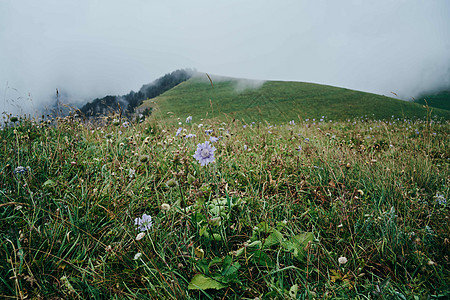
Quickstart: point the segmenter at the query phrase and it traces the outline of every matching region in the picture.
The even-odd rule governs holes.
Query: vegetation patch
[[[140,122],[130,122],[113,115],[100,126],[71,116],[46,120],[32,120],[21,118],[6,124],[0,132],[0,292],[1,298],[58,299],[62,298],[181,299],[333,299],[341,298],[407,299],[415,297],[449,298],[450,265],[449,184],[450,123],[430,118],[412,120],[390,117],[382,120],[360,117],[337,121],[326,116],[299,118],[272,124],[259,121],[264,115],[263,111],[253,119],[225,117],[200,120],[201,104],[190,113],[174,111],[173,123],[153,117]],[[197,91],[207,88],[202,83],[187,82],[180,84]],[[159,101],[160,110],[172,96],[168,91]],[[217,83],[212,91],[218,94],[229,87]],[[209,116],[221,115],[215,110]]]

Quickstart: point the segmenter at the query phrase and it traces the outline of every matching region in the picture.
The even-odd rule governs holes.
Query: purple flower
[[[304,140],[305,142],[309,142],[310,141],[309,138],[305,138]]]
[[[188,116],[186,119],[186,123],[190,123],[191,119],[192,121],[192,116]]]
[[[144,213],[142,217],[143,218],[136,218],[135,220],[135,224],[140,231],[146,231],[150,229],[152,225],[152,220],[151,216]]]
[[[214,131],[211,129],[209,130],[205,130],[205,133],[208,135],[212,133]]]
[[[182,129],[181,127],[179,128],[178,129],[176,133],[176,137],[177,136],[181,133]]]
[[[218,141],[219,139],[219,138],[211,136],[210,139],[211,142],[213,143]]]
[[[214,156],[214,152],[216,148],[210,145],[209,141],[206,141],[206,142],[202,144],[198,144],[197,149],[194,155],[192,156],[202,165],[200,166],[204,166],[211,162],[215,160]]]
[[[185,138],[189,138],[196,137],[196,135],[194,134],[189,134],[185,136]]]
[[[437,201],[439,205],[444,205],[448,202],[447,201],[444,196],[444,195],[437,193],[436,192],[436,197],[435,195],[436,201]]]
[[[290,126],[291,125],[295,125],[295,121],[294,120],[290,120],[292,121],[289,121]]]
[[[18,167],[14,169],[14,174],[22,174],[27,172],[28,170],[27,168],[22,166],[18,166]]]
[[[297,150],[299,153],[302,149],[301,145],[300,144],[297,148]]]

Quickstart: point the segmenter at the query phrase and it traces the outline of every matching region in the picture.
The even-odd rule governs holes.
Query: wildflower
[[[142,255],[143,254],[139,252],[135,254],[134,259],[134,260],[138,260]]]
[[[171,179],[166,182],[166,186],[170,188],[176,187],[178,184],[178,183],[175,179]]]
[[[289,121],[290,126],[291,125],[295,125],[295,121],[294,120],[290,120],[292,121]]]
[[[14,169],[14,174],[22,174],[27,172],[28,170],[27,168],[22,166],[18,166],[18,167]]]
[[[181,133],[182,129],[181,127],[179,128],[178,129],[176,133],[176,137],[177,136]]]
[[[297,150],[299,153],[302,149],[301,145],[300,144],[297,148]]]
[[[244,130],[247,126],[248,125],[243,125]]]
[[[165,203],[164,202],[161,206],[161,209],[165,211],[169,211],[171,207],[169,204]]]
[[[244,145],[244,150],[247,150],[248,148],[248,146],[246,145]]]
[[[210,139],[211,142],[213,143],[218,141],[219,139],[219,138],[211,136]]]
[[[204,166],[211,162],[213,162],[215,158],[214,157],[214,152],[216,148],[211,146],[208,140],[206,142],[202,144],[198,144],[197,149],[194,155],[192,156],[197,160],[198,160],[202,167],[203,166]]]
[[[124,121],[126,122],[123,122],[122,126],[126,128],[129,126],[129,122],[128,121]]]
[[[311,140],[309,138],[305,138],[304,140],[305,142],[309,142]]]
[[[138,241],[142,239],[145,235],[145,232],[143,232],[139,233],[136,237],[137,242]]]
[[[140,231],[146,231],[150,229],[152,225],[152,220],[151,216],[144,213],[142,217],[143,218],[136,218],[135,220],[135,224]]]
[[[419,130],[417,129],[415,129],[415,134],[418,135],[419,134]]]
[[[192,116],[188,116],[186,119],[186,123],[190,123],[192,120]]]
[[[208,135],[212,133],[214,131],[211,129],[209,130],[205,130],[205,133]]]
[[[437,193],[436,193],[435,197],[437,202],[438,202],[439,205],[445,205],[447,200],[445,199],[444,195]]]
[[[131,179],[135,177],[135,170],[131,168],[129,169],[129,173],[128,177]]]
[[[347,259],[346,257],[342,256],[338,258],[338,263],[341,265],[346,264],[348,260]]]
[[[189,134],[185,136],[185,138],[189,138],[196,137],[196,135],[194,134]]]

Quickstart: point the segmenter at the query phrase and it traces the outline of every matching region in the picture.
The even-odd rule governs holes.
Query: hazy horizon
[[[11,112],[18,106],[26,113],[33,113],[52,103],[58,89],[63,101],[78,104],[108,95],[123,95],[177,69],[190,68],[222,76],[260,80],[276,80],[313,82],[395,97],[392,92],[402,99],[410,99],[421,93],[450,87],[450,1],[379,1],[373,4],[362,1],[329,2],[321,1],[232,1],[213,3],[207,1],[151,3],[143,0],[120,1],[21,1],[5,0],[0,3],[0,59],[2,63],[0,70],[0,110]]]

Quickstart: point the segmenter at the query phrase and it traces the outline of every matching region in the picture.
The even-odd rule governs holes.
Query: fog
[[[54,103],[57,88],[62,101],[79,105],[96,97],[124,94],[179,68],[193,68],[211,74],[259,80],[282,80],[314,82],[381,94],[408,100],[422,92],[450,87],[450,1],[444,1],[353,1],[167,1],[161,2],[140,0],[118,1],[95,0],[64,1],[1,0],[0,8],[0,111],[35,113]]]

